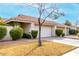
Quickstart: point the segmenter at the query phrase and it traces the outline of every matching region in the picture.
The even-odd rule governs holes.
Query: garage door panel
[[[41,37],[47,37],[51,36],[51,27],[43,26],[41,28]],[[40,28],[37,26],[35,26],[35,29],[38,30]]]

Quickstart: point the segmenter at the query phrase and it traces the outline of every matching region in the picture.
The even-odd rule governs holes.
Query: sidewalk
[[[61,56],[79,56],[79,48],[76,49],[71,51]]]

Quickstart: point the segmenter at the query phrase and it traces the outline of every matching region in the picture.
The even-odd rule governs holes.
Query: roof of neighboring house
[[[2,18],[1,20],[0,18],[0,23],[5,23],[6,22],[6,18]]]
[[[10,22],[14,21],[18,22],[29,23],[33,23],[37,25],[38,25],[38,18],[29,16],[22,15],[18,15],[20,16],[17,16],[13,18],[11,18],[11,19],[6,21],[7,23]],[[43,24],[43,25],[50,26],[56,25],[61,27],[65,27],[67,25],[60,24],[56,22],[52,21],[48,21],[46,20]],[[43,22],[43,19],[40,21]]]
[[[75,25],[72,25],[68,27],[72,28],[79,28],[79,26]]]

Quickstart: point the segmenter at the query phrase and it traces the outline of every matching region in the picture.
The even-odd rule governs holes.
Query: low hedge
[[[38,31],[36,30],[32,30],[31,33],[33,38],[36,38],[38,33]]]
[[[6,27],[2,26],[0,26],[0,40],[6,36],[7,32],[7,31]]]
[[[0,23],[1,26],[4,26],[8,24],[2,23]]]
[[[31,39],[31,35],[26,33],[23,33],[23,37],[21,38]]]
[[[61,36],[64,37],[65,35],[65,33],[62,33]]]
[[[20,27],[17,27],[13,28],[10,32],[10,36],[11,36],[13,40],[17,40],[21,38],[22,38],[23,34],[23,29]]]
[[[63,30],[61,29],[56,29],[55,33],[56,33],[57,36],[61,36],[63,34]]]
[[[79,33],[77,33],[78,38],[79,37]]]
[[[75,35],[79,32],[77,30],[73,29],[69,29],[69,34],[71,35]]]

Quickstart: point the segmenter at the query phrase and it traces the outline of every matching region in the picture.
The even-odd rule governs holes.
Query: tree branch
[[[54,10],[50,12],[45,18],[41,24],[41,25],[45,22],[46,18],[50,16],[54,11]]]

